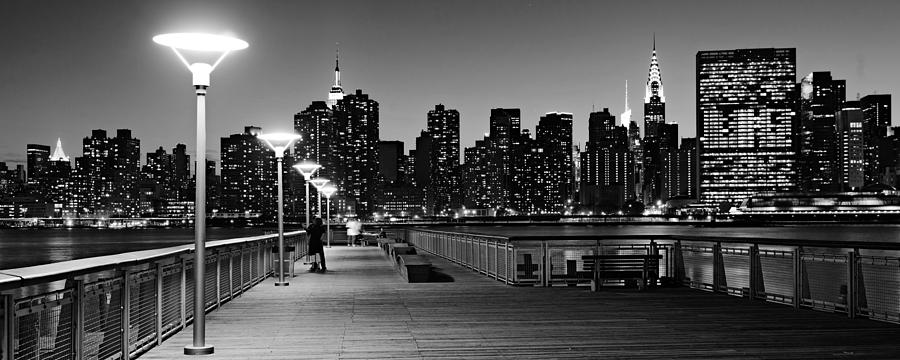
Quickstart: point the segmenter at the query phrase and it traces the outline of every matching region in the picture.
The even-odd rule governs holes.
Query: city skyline
[[[347,3],[179,3],[169,2],[100,4],[109,11],[59,2],[12,2],[4,3],[0,21],[8,55],[0,72],[0,115],[7,130],[0,137],[0,162],[24,164],[26,143],[53,145],[61,137],[67,153],[78,153],[78,143],[93,129],[131,129],[143,142],[142,154],[182,142],[192,148],[193,126],[189,87],[181,68],[148,38],[160,32],[200,29],[229,31],[251,42],[250,51],[234,55],[215,76],[210,95],[210,139],[226,137],[248,125],[261,126],[265,131],[290,130],[293,115],[315,100],[325,100],[333,81],[334,43],[340,43],[342,82],[346,94],[361,88],[381,103],[382,140],[400,140],[409,145],[426,123],[428,110],[440,102],[460,112],[460,148],[470,147],[487,131],[490,108],[522,108],[522,129],[534,129],[541,115],[555,111],[572,112],[574,143],[586,143],[588,113],[594,108],[608,107],[616,114],[623,110],[621,83],[630,79],[632,94],[640,94],[646,78],[653,31],[666,90],[667,118],[680,123],[680,137],[695,136],[693,58],[698,50],[724,48],[797,47],[798,79],[812,71],[831,71],[836,77],[847,79],[847,99],[874,93],[890,93],[900,77],[889,69],[897,49],[889,17],[897,3],[871,1],[823,6],[822,2],[783,3],[763,29],[754,24],[752,13],[765,11],[765,4],[753,9],[739,9],[747,15],[739,19],[716,17],[740,6],[711,11],[706,1],[686,4],[647,3],[643,5],[541,2],[530,4],[499,2],[485,5],[465,2],[445,4],[394,1],[363,5]],[[649,25],[635,31],[619,25],[623,20],[612,17],[601,30],[577,19],[614,12],[640,14]],[[643,131],[642,108],[639,97],[633,96],[630,105]],[[133,12],[130,24],[103,14]],[[206,144],[212,159],[220,160],[215,140]],[[317,19],[312,14],[332,11],[342,16]],[[711,20],[700,27],[684,18]],[[398,15],[410,21],[401,25],[390,22]],[[668,14],[680,14],[680,21],[665,20]],[[83,23],[75,32],[68,28]],[[455,20],[469,24],[460,28]]]

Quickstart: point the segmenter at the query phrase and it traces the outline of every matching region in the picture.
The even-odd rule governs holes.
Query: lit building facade
[[[665,183],[664,168],[664,162],[666,158],[666,152],[675,148],[678,144],[672,142],[665,132],[670,129],[666,117],[666,102],[654,37],[653,47],[650,60],[650,66],[645,90],[644,103],[644,137],[642,145],[643,166],[642,173],[643,199],[644,203],[654,203],[663,199],[665,191],[662,189]],[[677,125],[674,125],[676,130],[677,139]]]
[[[542,151],[543,161],[547,168],[539,180],[544,185],[542,210],[546,212],[554,212],[559,213],[574,195],[571,184],[573,165],[571,149],[573,145],[572,135],[573,127],[573,114],[562,112],[550,112],[541,117],[536,127],[536,134],[535,139],[538,146]]]
[[[334,107],[336,144],[334,148],[338,157],[335,169],[335,179],[337,183],[338,195],[344,197],[352,211],[359,217],[368,218],[374,211],[378,176],[379,108],[378,102],[370,98],[359,89],[353,94],[344,96]]]
[[[459,191],[460,182],[459,144],[460,130],[459,123],[460,119],[458,110],[446,109],[443,104],[439,104],[427,114],[427,133],[430,137],[429,171],[430,185],[427,191],[427,205],[431,214],[445,214],[460,206],[461,201]]]
[[[699,169],[699,200],[705,204],[738,203],[758,192],[767,191],[791,191],[797,189],[797,159],[798,144],[796,136],[799,130],[796,95],[796,50],[792,48],[769,48],[704,51],[698,52],[696,58],[696,99]]]
[[[275,155],[273,151],[257,138],[261,131],[260,127],[246,126],[242,134],[236,134],[221,138],[221,195],[219,207],[219,212],[233,214],[246,217],[272,216],[276,208],[274,200],[276,193]]]
[[[50,152],[50,146],[37,144],[27,144],[26,149],[26,183],[34,194],[42,194],[46,193],[48,187],[47,180],[47,173],[49,164]]]
[[[849,101],[844,103],[841,110],[835,113],[837,148],[836,158],[837,178],[833,181],[840,185],[841,191],[861,190],[864,184],[864,173],[865,169],[864,158],[865,151],[864,146],[864,123],[863,114],[858,101]]]
[[[886,169],[894,166],[896,155],[893,160],[890,152],[881,149],[890,150],[887,141],[887,134],[891,124],[891,94],[874,94],[865,96],[860,99],[860,105],[862,109],[863,117],[864,142],[865,184],[884,183],[883,176]],[[882,156],[883,152],[887,156]]]
[[[800,135],[799,142],[800,150],[798,161],[799,189],[805,192],[812,192],[835,191],[839,183],[834,181],[837,176],[836,135],[835,113],[840,110],[845,101],[846,81],[833,79],[830,72],[813,72],[804,77],[799,83],[800,107]]]

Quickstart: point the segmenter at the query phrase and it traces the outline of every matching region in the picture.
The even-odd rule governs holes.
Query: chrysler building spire
[[[655,38],[655,33],[653,39],[653,47],[650,62],[650,66],[644,101],[646,103],[650,103],[652,96],[659,96],[660,102],[665,103],[665,99],[662,82],[661,81],[661,76],[658,59],[656,51]]]

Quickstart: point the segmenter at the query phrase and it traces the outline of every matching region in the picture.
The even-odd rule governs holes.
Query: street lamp
[[[330,180],[323,178],[316,178],[309,181],[317,189],[318,195],[317,205],[318,211],[318,215],[321,216],[321,191],[324,186],[330,182]]]
[[[210,82],[210,74],[229,52],[248,48],[248,43],[236,38],[218,35],[197,33],[170,33],[154,36],[153,41],[161,45],[170,47],[191,73],[197,101],[196,136],[196,161],[197,165],[195,188],[195,213],[194,217],[195,237],[195,245],[193,271],[194,279],[194,305],[193,344],[184,348],[184,355],[205,355],[214,353],[214,346],[205,344],[205,309],[204,302],[205,276],[206,194],[206,106],[205,99]],[[212,65],[206,62],[199,61],[191,63],[178,50],[221,54]]]
[[[330,197],[336,192],[337,188],[331,185],[326,185],[319,191],[326,196],[326,219],[327,247],[331,248],[330,243],[331,238],[330,225]]]
[[[272,133],[268,134],[262,134],[257,137],[264,141],[275,153],[277,162],[278,210],[278,237],[279,259],[278,267],[279,279],[274,286],[287,286],[290,284],[284,280],[284,247],[283,224],[283,187],[282,172],[284,152],[289,148],[292,143],[300,138],[300,135],[289,133]]]
[[[322,167],[322,166],[314,162],[309,161],[305,161],[292,166],[299,171],[303,176],[305,181],[306,195],[305,199],[306,207],[306,225],[307,229],[310,225],[310,221],[309,190],[309,182],[311,177],[316,171]]]

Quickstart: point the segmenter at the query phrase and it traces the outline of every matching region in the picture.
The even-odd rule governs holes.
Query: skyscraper
[[[642,145],[643,165],[643,202],[648,203],[654,203],[664,198],[663,185],[664,181],[663,170],[663,163],[667,152],[678,145],[667,141],[671,138],[665,134],[667,122],[665,108],[666,103],[657,54],[654,35],[653,47],[651,55],[648,78],[645,89],[644,106],[644,140]]]
[[[72,187],[70,185],[70,180],[72,169],[69,157],[65,155],[62,147],[61,140],[58,138],[55,149],[49,159],[49,163],[47,175],[48,191],[49,200],[54,203],[56,215],[60,215],[71,208],[70,203]]]
[[[621,209],[629,191],[626,187],[629,180],[631,157],[628,146],[628,131],[624,125],[616,126],[616,119],[606,107],[601,111],[591,113],[589,117],[589,137],[585,152],[581,152],[581,183],[580,204],[594,212],[613,212]]]
[[[427,114],[427,132],[431,139],[431,146],[429,158],[430,166],[430,186],[426,193],[428,197],[427,204],[431,213],[440,214],[458,207],[461,201],[458,190],[460,184],[459,143],[459,123],[460,119],[458,110],[446,109],[443,104],[439,104]]]
[[[863,123],[864,139],[865,185],[883,182],[882,179],[885,168],[893,167],[893,160],[890,155],[890,151],[884,152],[881,148],[887,149],[887,132],[891,125],[891,94],[874,94],[865,96],[860,101],[863,114]],[[882,156],[883,152],[888,156]]]
[[[141,164],[140,159],[140,140],[132,136],[131,129],[117,129],[115,138],[110,139],[112,176],[112,190],[110,194],[111,205],[114,214],[129,216],[139,216],[139,184]]]
[[[472,209],[488,208],[494,206],[491,186],[493,183],[490,178],[490,163],[491,157],[490,138],[487,137],[481,140],[476,140],[474,147],[467,147],[464,152],[464,163],[462,166],[462,178],[464,199],[463,204],[466,207]]]
[[[559,213],[573,196],[571,182],[573,166],[571,149],[573,145],[572,135],[573,127],[573,114],[562,112],[550,112],[541,117],[536,128],[536,142],[542,151],[542,155],[547,166],[546,174],[541,175],[541,183],[545,184],[543,194],[543,211]]]
[[[379,103],[358,89],[354,94],[348,95],[337,101],[334,110],[336,140],[339,145],[334,147],[339,157],[335,178],[341,195],[345,197],[353,211],[360,217],[369,217],[374,210],[374,204],[378,175],[379,109]]]
[[[864,184],[864,173],[865,169],[864,162],[864,134],[863,115],[859,101],[847,101],[835,115],[836,145],[836,173],[835,184],[840,184],[840,191],[849,191],[861,188]]]
[[[379,172],[384,180],[385,184],[390,184],[398,182],[401,178],[402,160],[404,153],[404,143],[401,141],[379,141]]]
[[[813,72],[804,77],[799,84],[800,108],[800,136],[799,143],[800,151],[798,159],[799,187],[801,191],[809,192],[835,191],[839,183],[834,182],[837,176],[836,135],[835,113],[840,110],[845,100],[846,81],[833,79],[830,72]]]
[[[510,209],[511,205],[510,196],[514,185],[513,178],[513,158],[521,137],[521,109],[513,108],[508,109],[500,108],[491,109],[490,119],[488,151],[487,178],[491,205]]]
[[[31,193],[42,195],[46,193],[47,189],[47,173],[50,154],[50,146],[37,144],[27,144],[26,151],[26,159],[27,163],[26,174],[26,183],[31,189]]]
[[[274,201],[276,184],[275,160],[274,152],[269,149],[257,137],[261,131],[260,127],[246,126],[242,134],[236,134],[221,138],[221,187],[220,212],[237,214],[249,217],[264,216],[268,217],[273,215],[276,210]]]
[[[757,192],[770,191],[791,191],[796,189],[797,167],[796,161],[798,146],[796,135],[798,131],[796,84],[796,50],[792,48],[699,51],[696,57],[696,90],[697,132],[699,139],[699,190],[701,202],[706,204],[737,203]]]
[[[697,138],[682,138],[681,145],[678,151],[678,158],[679,164],[678,169],[679,173],[678,178],[678,196],[687,197],[693,199],[697,198]]]
[[[315,175],[332,179],[335,173],[334,126],[332,106],[323,101],[314,101],[304,110],[294,115],[294,131],[301,136],[301,140],[294,143],[294,157],[299,161],[312,161],[322,166]]]

